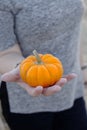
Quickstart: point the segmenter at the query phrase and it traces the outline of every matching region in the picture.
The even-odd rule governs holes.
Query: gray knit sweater
[[[80,34],[81,28],[81,23],[84,10],[84,6],[83,5],[82,0],[0,0],[0,50],[4,50],[12,46],[16,43],[18,43],[24,56],[25,57],[26,57],[31,54],[34,49],[35,49],[40,53],[50,53],[58,57],[59,57],[63,64],[64,68],[64,74],[68,74],[72,72],[74,72],[79,76],[73,80],[68,83],[63,87],[61,91],[51,96],[45,97],[46,96],[33,97],[27,94],[27,92],[15,84],[13,83],[8,83],[7,87],[11,112],[22,113],[29,113],[47,111],[61,111],[70,108],[73,104],[74,100],[83,96],[83,83],[82,79],[81,74],[79,59]]]

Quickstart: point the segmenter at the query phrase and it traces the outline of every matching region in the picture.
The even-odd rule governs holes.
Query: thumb
[[[13,82],[18,81],[20,77],[18,68],[14,69],[13,70],[6,73],[1,76],[1,81]]]

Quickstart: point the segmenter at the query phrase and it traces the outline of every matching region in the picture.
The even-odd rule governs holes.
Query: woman
[[[1,100],[2,104],[3,114],[9,126],[13,130],[17,130],[21,128],[35,130],[33,129],[44,130],[66,130],[64,129],[71,130],[78,130],[87,129],[87,119],[84,100],[83,97],[83,84],[80,67],[79,60],[80,31],[81,22],[84,10],[82,1],[80,0],[72,1],[74,0],[49,0],[33,0],[35,1],[27,0],[1,0],[0,3],[0,51],[1,49],[0,56],[0,71],[2,75],[1,80],[5,82],[1,82],[1,93],[2,91]],[[59,57],[63,64],[64,70],[64,75],[62,79],[53,86],[44,90],[42,85],[35,88],[33,88],[22,81],[19,74],[19,63],[25,58],[30,55],[35,48],[39,53],[50,53],[57,57]]]

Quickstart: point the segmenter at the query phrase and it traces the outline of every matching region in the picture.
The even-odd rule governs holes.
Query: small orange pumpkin
[[[49,87],[56,83],[58,81],[59,81],[63,74],[63,66],[60,60],[56,57],[51,54],[38,54],[36,50],[34,50],[33,53],[35,55],[31,55],[26,58],[21,62],[20,67],[20,75],[23,81],[30,85],[30,86],[34,87],[38,86]]]

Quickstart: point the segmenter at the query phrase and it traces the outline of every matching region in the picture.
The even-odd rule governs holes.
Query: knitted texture
[[[81,23],[84,10],[82,0],[29,0],[0,0],[0,50],[4,50],[12,46],[16,43],[18,43],[25,58],[26,57],[32,54],[32,52],[35,48],[39,53],[50,53],[57,57],[62,61],[64,68],[64,75],[69,73],[74,72],[78,75],[75,79],[71,81],[64,86],[61,91],[51,96],[45,97],[46,96],[32,97],[26,93],[27,92],[15,84],[13,83],[8,83],[7,90],[8,88],[8,93],[10,106],[10,110],[13,112],[20,113],[29,113],[45,111],[59,111],[67,109],[71,107],[72,106],[75,99],[80,97],[83,96],[83,85],[79,61],[79,55],[80,35]]]

